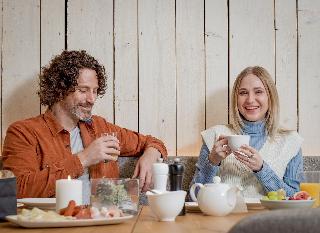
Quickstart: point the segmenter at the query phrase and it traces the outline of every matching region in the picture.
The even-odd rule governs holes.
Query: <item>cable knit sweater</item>
[[[251,171],[234,158],[232,154],[226,160],[222,162],[220,166],[215,166],[208,160],[208,156],[216,139],[219,135],[214,135],[215,132],[226,134],[233,134],[226,126],[217,126],[202,132],[204,143],[201,149],[199,158],[196,167],[196,171],[191,184],[196,183],[212,183],[212,178],[216,175],[220,175],[224,182],[241,186],[244,190],[244,197],[257,197],[265,194],[266,192],[283,188],[289,197],[299,190],[300,183],[302,179],[303,165],[303,160],[300,147],[302,140],[296,132],[289,132],[283,135],[277,135],[274,143],[266,134],[264,122],[251,122],[245,121],[245,125],[243,129],[243,134],[250,135],[250,145],[258,150],[264,160],[263,166],[260,171],[255,173]],[[276,153],[271,152],[276,151]]]

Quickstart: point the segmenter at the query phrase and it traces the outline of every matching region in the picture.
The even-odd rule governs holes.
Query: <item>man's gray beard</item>
[[[72,107],[70,111],[72,115],[73,115],[78,119],[85,122],[91,121],[92,116],[92,112],[90,110],[90,115],[87,117],[81,117],[81,111],[79,111],[77,107]]]

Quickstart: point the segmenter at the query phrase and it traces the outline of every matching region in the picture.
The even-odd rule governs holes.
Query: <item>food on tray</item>
[[[311,200],[311,198],[310,194],[305,191],[301,191],[297,192],[291,197],[287,197],[286,194],[285,190],[281,189],[280,189],[276,191],[271,191],[267,193],[267,196],[262,197],[262,200]]]
[[[294,197],[290,197],[289,200],[310,200],[312,199],[309,193],[305,191],[301,191],[296,193],[292,196]]]
[[[80,205],[76,206],[75,200],[71,200],[66,208],[60,210],[59,214],[54,211],[45,211],[35,207],[31,210],[26,209],[22,209],[21,213],[17,217],[19,221],[32,221],[36,222],[47,221],[57,221],[83,219],[99,219],[106,218],[123,217],[124,215],[122,211],[116,207],[109,208],[103,207],[100,209],[86,205]]]
[[[72,200],[71,200],[66,208],[60,210],[60,215],[68,216],[72,216],[76,218],[77,219],[91,219],[106,218],[119,217],[123,217],[124,215],[122,211],[116,207],[109,208],[103,207],[100,209],[91,206],[85,205],[80,205],[76,206],[76,203]]]
[[[122,211],[120,209],[116,208],[111,208],[107,209],[106,207],[102,207],[100,211],[99,210],[99,209],[95,207],[91,207],[91,214],[92,218],[96,218],[94,219],[101,218],[106,218],[119,217],[123,217],[124,215]]]
[[[24,209],[23,208],[20,214],[18,214],[17,219],[20,221],[33,221],[37,222],[46,221],[60,221],[65,220],[76,219],[73,217],[60,215],[54,211],[44,211],[38,208],[34,207],[32,210]]]
[[[72,216],[73,212],[75,211],[76,203],[74,200],[70,200],[72,201],[69,201],[68,206],[65,208],[61,210],[60,209],[60,214],[66,216]]]
[[[286,194],[285,190],[281,189],[280,189],[276,191],[271,191],[267,193],[267,196],[265,196],[261,199],[266,200],[285,200],[286,198]]]

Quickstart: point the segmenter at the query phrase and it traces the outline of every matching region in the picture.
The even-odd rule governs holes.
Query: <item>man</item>
[[[105,94],[106,84],[106,76],[104,68],[97,60],[84,51],[63,51],[61,55],[56,56],[47,67],[43,68],[39,78],[40,88],[38,94],[40,98],[40,103],[48,107],[46,112],[36,117],[16,122],[8,128],[3,149],[3,163],[4,169],[12,170],[17,178],[17,193],[19,198],[28,197],[51,197],[55,195],[55,183],[57,179],[65,179],[68,175],[83,181],[83,195],[84,203],[89,203],[90,191],[90,178],[109,177],[119,177],[119,172],[116,160],[117,156],[141,156],[138,161],[132,178],[139,177],[141,190],[146,191],[150,186],[152,178],[151,168],[153,163],[161,156],[167,157],[166,148],[160,140],[150,136],[145,136],[109,123],[103,118],[91,114],[94,103],[98,96]]]

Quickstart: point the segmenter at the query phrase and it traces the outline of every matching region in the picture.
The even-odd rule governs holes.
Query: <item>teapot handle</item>
[[[200,189],[204,187],[204,185],[200,183],[195,183],[191,186],[190,191],[190,193],[189,191],[191,199],[196,202],[198,201],[196,197],[195,192],[196,188],[199,187]]]

